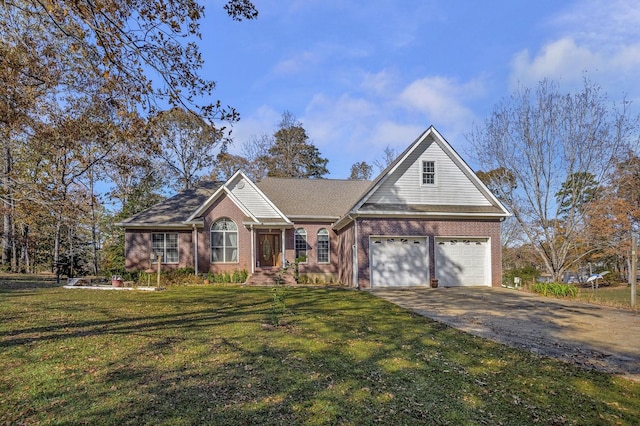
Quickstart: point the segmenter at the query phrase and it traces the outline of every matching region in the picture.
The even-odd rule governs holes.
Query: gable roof
[[[273,178],[268,177],[255,184],[239,170],[225,182],[201,182],[198,187],[183,191],[164,201],[117,224],[129,228],[185,228],[190,225],[202,223],[202,217],[210,206],[223,195],[229,197],[247,217],[247,221],[259,224],[282,224],[291,225],[293,221],[316,220],[320,219],[334,222],[334,228],[341,229],[358,215],[381,216],[503,218],[511,215],[506,209],[434,127],[430,126],[372,182],[360,180]],[[412,198],[399,193],[404,191],[404,186],[395,184],[401,179],[411,187],[413,178],[407,180],[407,172],[416,173],[413,166],[429,147],[433,148],[449,173],[464,187],[466,194],[459,193],[444,179],[445,184],[427,196],[413,189],[420,196]]]
[[[285,215],[291,219],[309,219],[314,218],[335,220],[341,217],[362,195],[370,186],[372,182],[365,180],[307,179],[283,178],[266,177],[256,184],[269,199],[282,210]]]
[[[247,216],[250,221],[258,224],[263,223],[279,223],[292,224],[289,220],[271,200],[239,169],[216,191],[191,214],[187,220],[188,222],[193,223],[204,214],[207,209],[219,198],[224,194]]]
[[[138,227],[184,227],[184,223],[197,208],[201,205],[217,190],[223,185],[223,182],[217,181],[201,181],[197,187],[184,190],[169,198],[158,203],[153,206],[122,221],[117,225],[131,228]]]
[[[352,206],[334,226],[339,229],[350,222],[353,215],[363,214],[372,215],[407,215],[441,217],[445,216],[494,217],[508,217],[510,213],[482,182],[467,164],[433,126],[430,126],[375,179],[369,188]],[[466,184],[472,191],[476,198],[475,202],[470,201],[465,197],[455,193],[451,189],[440,191],[448,194],[448,202],[442,202],[435,197],[428,202],[420,201],[397,202],[401,197],[396,200],[387,198],[386,202],[381,201],[385,198],[380,196],[381,188],[386,185],[390,186],[406,173],[419,150],[425,150],[426,146],[432,143],[436,144],[447,161],[455,165],[458,174],[462,173],[468,180]],[[454,203],[452,198],[458,198]]]

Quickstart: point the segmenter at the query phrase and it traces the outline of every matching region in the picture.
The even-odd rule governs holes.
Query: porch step
[[[295,285],[296,283],[292,270],[283,271],[279,269],[263,269],[265,270],[260,270],[251,275],[245,283],[245,285],[261,286],[286,285]]]

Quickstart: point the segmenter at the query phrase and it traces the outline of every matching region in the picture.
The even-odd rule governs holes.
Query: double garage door
[[[370,238],[371,268],[371,287],[397,287],[429,285],[429,254],[428,239],[424,237],[409,237],[382,236]],[[436,276],[441,286],[464,286],[491,285],[490,274],[490,259],[489,240],[485,238],[452,238],[436,237],[434,251]]]

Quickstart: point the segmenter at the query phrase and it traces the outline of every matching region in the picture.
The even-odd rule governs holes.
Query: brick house
[[[300,273],[323,282],[336,282],[361,289],[382,286],[427,286],[433,278],[442,286],[474,285],[501,286],[501,259],[500,224],[510,214],[433,126],[422,134],[385,170],[373,181],[318,179],[281,179],[268,177],[254,183],[240,170],[225,182],[204,182],[197,188],[184,191],[120,223],[125,229],[126,266],[128,270],[143,270],[155,265],[151,253],[160,254],[163,269],[190,267],[200,273],[245,270],[251,274],[280,268],[298,258]]]

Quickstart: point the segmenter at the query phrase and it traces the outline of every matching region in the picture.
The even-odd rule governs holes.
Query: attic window
[[[422,185],[435,185],[435,161],[422,161]]]

